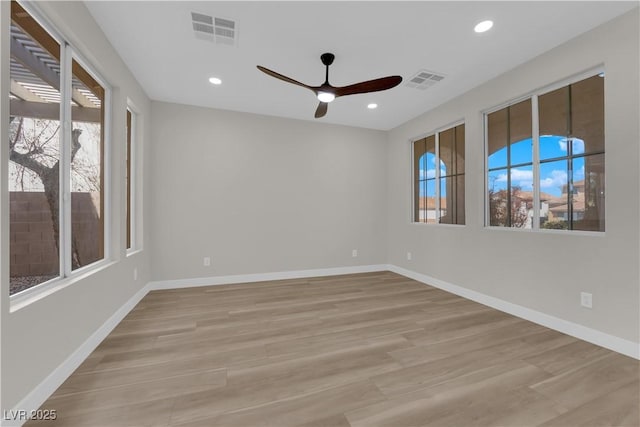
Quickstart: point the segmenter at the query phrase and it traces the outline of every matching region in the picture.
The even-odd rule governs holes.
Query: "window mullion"
[[[507,227],[512,227],[512,200],[511,193],[512,195],[511,172],[512,168],[511,161],[511,106],[507,107],[507,117],[506,121],[507,129],[506,137],[507,171],[507,189],[506,193],[507,199],[507,214],[506,223]]]
[[[440,170],[440,166],[439,131],[435,135],[435,159],[436,163],[435,168],[435,198],[436,196],[435,205],[435,219],[436,223],[440,223]]]
[[[532,230],[539,230],[540,214],[540,191],[539,148],[539,121],[538,100],[538,96],[534,95],[531,99],[532,117],[532,133],[533,151],[532,155],[533,159],[533,207]]]
[[[490,209],[489,184],[489,171],[490,173],[489,164],[489,152],[488,129],[488,114],[484,114],[483,122],[484,128],[484,155],[485,185],[485,198],[484,208],[485,213],[484,224],[485,227],[491,225]]]
[[[60,175],[62,199],[60,205],[60,255],[61,270],[66,278],[71,274],[72,269],[71,218],[71,137],[72,130],[71,109],[72,75],[72,56],[71,47],[65,43],[61,48],[60,74],[61,82],[61,108],[62,138],[60,144],[61,149],[60,158]]]

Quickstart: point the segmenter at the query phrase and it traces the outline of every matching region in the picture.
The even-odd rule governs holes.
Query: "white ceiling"
[[[395,127],[548,50],[637,6],[638,2],[587,1],[409,2],[289,2],[123,1],[119,2],[89,1],[86,6],[151,99],[162,101],[386,130]],[[335,87],[399,73],[406,81],[389,91],[343,97],[332,102],[324,119],[313,119],[317,103],[313,92],[270,77],[257,70],[256,65],[261,65],[310,85],[320,85],[324,79],[324,68],[318,56],[330,51],[337,56],[330,70],[330,81]],[[238,44],[234,47],[196,38],[191,23],[191,11],[237,21]],[[443,81],[425,90],[406,87],[404,83],[421,68],[446,75]],[[474,34],[473,25],[485,19],[495,20],[494,28],[485,34]],[[223,79],[223,85],[213,86],[207,81],[211,75]],[[378,102],[379,109],[367,110],[368,102]]]

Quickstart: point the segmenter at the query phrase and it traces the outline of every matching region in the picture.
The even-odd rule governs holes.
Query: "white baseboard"
[[[17,404],[13,412],[7,411],[11,414],[18,414],[18,411],[24,411],[28,414],[33,410],[37,410],[53,393],[82,363],[149,291],[148,283],[133,296],[121,307],[97,330],[33,390]],[[22,426],[27,420],[6,420],[4,412],[0,421],[0,425],[4,427]]]
[[[175,289],[205,286],[222,285],[279,280],[329,276],[384,271],[389,270],[389,265],[385,264],[367,265],[304,270],[289,271],[249,274],[206,277],[187,279],[156,281],[148,282],[150,290]]]
[[[389,270],[418,281],[441,289],[451,293],[527,320],[594,344],[636,359],[640,359],[640,343],[634,342],[599,331],[573,322],[552,316],[532,309],[515,304],[437,279],[432,277],[393,265],[388,265]]]

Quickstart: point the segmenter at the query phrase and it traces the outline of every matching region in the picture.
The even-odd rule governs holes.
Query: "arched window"
[[[526,100],[486,115],[487,137],[487,179],[488,225],[520,228],[604,231],[604,74],[600,74]],[[539,108],[531,110],[534,101]],[[532,123],[538,123],[537,129],[533,128]]]
[[[464,224],[464,124],[439,132],[413,143],[414,165],[414,222],[435,223]]]

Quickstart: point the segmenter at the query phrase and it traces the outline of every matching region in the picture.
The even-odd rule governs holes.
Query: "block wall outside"
[[[54,236],[53,225],[49,205],[43,192],[10,192],[10,273],[11,277],[57,275],[59,267],[58,251]],[[99,206],[99,193],[82,193],[72,193],[72,236],[76,243],[79,256],[83,266],[102,257],[100,249],[102,240],[101,232],[101,222],[95,206]]]

